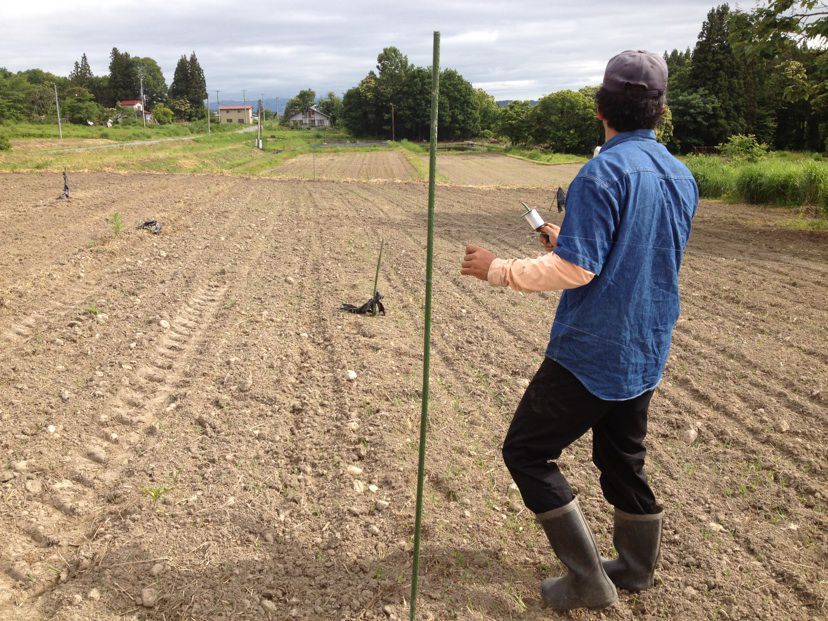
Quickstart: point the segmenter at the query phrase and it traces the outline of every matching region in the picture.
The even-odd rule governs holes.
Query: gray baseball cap
[[[666,91],[668,74],[668,70],[665,60],[659,55],[641,50],[627,50],[615,56],[608,62],[603,79],[603,88],[612,93],[628,93],[632,95],[643,97],[660,97]]]

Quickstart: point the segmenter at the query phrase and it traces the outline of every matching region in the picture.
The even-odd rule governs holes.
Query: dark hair
[[[610,127],[619,132],[632,131],[638,129],[655,129],[664,111],[665,99],[664,93],[658,97],[650,97],[642,96],[630,90],[624,93],[612,93],[601,87],[597,92],[595,98],[598,109]]]

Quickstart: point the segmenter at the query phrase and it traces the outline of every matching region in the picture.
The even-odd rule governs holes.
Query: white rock
[[[711,522],[708,524],[708,528],[712,531],[716,533],[720,533],[724,531],[725,529],[722,525],[716,522]]]
[[[150,608],[155,607],[158,601],[158,594],[157,590],[151,587],[147,587],[142,589],[141,596],[141,603],[143,607]]]
[[[386,509],[390,506],[390,502],[383,500],[377,500],[376,504],[375,505],[377,511],[382,511]]]
[[[97,601],[99,600],[101,596],[99,591],[97,588],[93,588],[88,592],[87,596],[90,600]]]
[[[355,492],[360,494],[364,493],[365,489],[365,484],[361,481],[357,479],[356,478],[353,482],[353,488]]]
[[[352,430],[355,431],[359,428],[359,422],[355,420],[352,420],[347,423],[347,427]]]
[[[507,495],[511,497],[519,496],[520,492],[518,486],[513,482],[508,485],[507,490]]]
[[[697,428],[691,427],[682,431],[681,435],[682,439],[685,443],[689,445],[694,443],[698,437],[698,433]]]
[[[787,419],[778,419],[776,427],[778,431],[784,433],[790,430],[790,424]]]
[[[368,490],[372,493],[376,493],[378,490],[379,489],[377,485],[373,484],[369,484],[368,486]]]
[[[28,463],[25,459],[12,464],[12,469],[16,472],[20,473],[24,472],[28,470]]]
[[[47,426],[47,432],[51,434],[55,433],[57,428],[56,427],[55,425],[51,424]]]
[[[159,325],[165,330],[170,328],[171,326],[170,322],[167,320],[163,319],[159,321]]]
[[[288,284],[293,284],[295,283],[295,279],[293,278],[294,277],[288,276],[285,278],[285,282]]]
[[[374,535],[378,535],[380,534],[380,530],[377,526],[372,524],[368,527],[368,531],[372,534]]]
[[[155,577],[156,577],[163,573],[165,568],[163,564],[161,563],[155,563],[150,570],[150,574]]]
[[[353,465],[347,467],[347,473],[353,476],[358,476],[362,474],[363,470],[363,469],[357,466]]]
[[[267,611],[274,614],[278,612],[278,608],[275,603],[271,600],[267,599],[262,599],[259,604]]]
[[[348,370],[347,373],[347,377],[348,381],[355,381],[357,378],[357,373],[353,370]]]
[[[26,490],[33,494],[39,494],[42,490],[42,486],[41,482],[35,479],[30,479],[25,482],[25,486]]]

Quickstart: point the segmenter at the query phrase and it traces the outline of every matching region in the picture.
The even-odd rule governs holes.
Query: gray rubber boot
[[[616,602],[618,597],[615,587],[603,569],[599,552],[592,534],[576,498],[565,506],[537,515],[536,519],[543,528],[555,554],[569,571],[563,577],[544,580],[541,585],[542,596],[546,605],[560,611],[578,608],[604,608]]]
[[[639,515],[627,513],[616,508],[614,518],[614,527],[613,542],[618,554],[617,560],[602,560],[605,571],[616,586],[629,591],[641,591],[651,588],[654,583],[654,573],[659,554],[662,529],[663,513]]]

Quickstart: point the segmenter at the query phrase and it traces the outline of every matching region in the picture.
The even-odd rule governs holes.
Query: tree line
[[[140,99],[142,82],[146,106],[160,123],[170,122],[174,119],[193,120],[205,117],[206,79],[195,53],[181,56],[176,66],[172,83],[168,87],[159,65],[153,58],[134,56],[113,47],[110,53],[109,71],[107,75],[94,76],[85,53],[77,60],[67,78],[37,69],[13,72],[0,67],[0,121],[43,121],[55,116],[54,89],[56,85],[64,117],[75,123],[100,122],[121,115],[126,122],[133,121],[134,115],[118,113],[116,106],[119,101]]]
[[[695,147],[719,145],[733,135],[750,134],[777,149],[828,151],[828,13],[822,3],[811,0],[769,0],[752,11],[733,10],[726,4],[710,9],[693,49],[673,50],[664,54],[670,74],[665,115],[658,129],[658,138],[676,152],[691,152]],[[560,152],[588,153],[602,141],[602,127],[596,120],[595,87],[558,91],[541,97],[537,102],[515,100],[500,108],[486,92],[476,89],[454,69],[442,70],[439,107],[439,139],[448,140],[501,136],[515,145],[536,146]],[[399,49],[388,46],[377,56],[377,66],[342,98],[341,123],[355,135],[404,138],[421,141],[428,136],[431,80],[430,68],[413,66]]]

